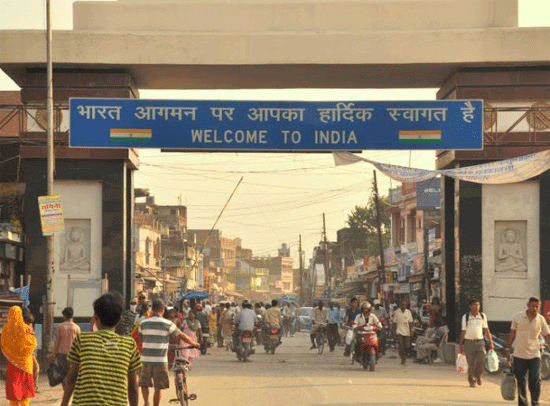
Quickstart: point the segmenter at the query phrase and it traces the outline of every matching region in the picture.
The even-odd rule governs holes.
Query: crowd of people
[[[53,351],[48,358],[50,362],[55,362],[64,377],[62,406],[68,406],[71,399],[74,406],[126,405],[137,406],[140,388],[144,406],[159,406],[163,390],[169,388],[168,364],[174,360],[169,357],[169,344],[177,346],[192,367],[201,347],[201,338],[205,331],[209,332],[208,344],[231,347],[238,329],[251,329],[260,321],[265,327],[282,331],[285,318],[292,312],[287,304],[281,305],[275,299],[270,304],[243,302],[239,305],[228,302],[215,304],[183,301],[177,306],[167,306],[160,298],[148,302],[145,294],[140,294],[125,311],[122,298],[118,293],[106,293],[94,301],[90,332],[81,332],[79,326],[73,321],[74,311],[69,306],[62,311],[64,321],[57,328]],[[415,330],[413,326],[413,315],[405,300],[387,309],[377,300],[360,303],[353,297],[342,315],[338,303],[328,301],[328,310],[320,300],[311,313],[311,350],[317,346],[314,338],[321,326],[326,329],[329,347],[332,352],[338,344],[344,345],[341,332],[344,326],[375,326],[381,333],[381,352],[385,347],[384,340],[395,339],[401,364],[405,364]],[[37,344],[33,327],[34,319],[29,309],[12,306],[1,336],[1,349],[7,361],[6,396],[12,406],[28,406],[36,391],[35,382],[39,367],[35,355]],[[527,376],[531,395],[531,404],[537,406],[540,395],[540,355],[539,336],[550,339],[550,330],[545,319],[540,313],[540,299],[533,297],[527,302],[527,309],[513,316],[507,347],[507,357],[517,380],[519,406],[527,406]],[[480,300],[472,299],[469,304],[469,311],[462,316],[458,352],[465,354],[468,364],[467,380],[472,388],[481,385],[486,350],[494,347],[486,315],[480,311]],[[417,362],[422,362],[435,352],[439,355],[448,334],[443,308],[435,297],[431,304],[428,328],[415,340]],[[349,356],[353,348],[345,346],[344,355]],[[513,345],[515,358],[509,357]],[[154,390],[150,404],[150,387]]]

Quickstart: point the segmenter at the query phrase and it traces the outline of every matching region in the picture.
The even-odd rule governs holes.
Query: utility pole
[[[374,194],[376,215],[377,231],[378,237],[378,241],[380,256],[380,273],[379,277],[380,283],[380,290],[382,293],[382,286],[385,282],[385,262],[383,245],[382,241],[381,218],[379,203],[379,198],[377,181],[376,170],[373,171],[374,181]]]
[[[52,34],[51,11],[51,5],[50,0],[46,0],[46,18],[47,38],[46,42],[47,48],[47,62],[46,66],[47,76],[47,106],[46,104],[47,115],[47,195],[50,196],[54,194],[54,170],[55,166],[54,147],[54,131],[53,108],[53,77],[52,54]],[[53,338],[54,302],[55,302],[54,287],[54,279],[55,275],[54,262],[54,235],[46,236],[47,242],[47,260],[46,290],[46,302],[44,308],[43,350],[45,355],[49,352]]]
[[[429,230],[426,224],[426,215],[427,211],[425,211],[423,220],[424,222],[423,234],[424,258],[424,267],[426,282],[425,288],[426,290],[426,300],[429,301],[430,299],[430,293],[431,289],[430,285],[429,264],[428,259],[429,261]]]
[[[301,235],[299,235],[299,265],[300,285],[300,304],[302,305],[304,302],[304,295],[303,286],[304,282],[303,273],[302,250],[302,242]]]
[[[330,288],[330,282],[331,278],[330,271],[329,265],[330,267],[329,258],[329,251],[327,239],[326,230],[325,213],[323,213],[323,233],[324,245],[325,255],[324,259],[325,265],[326,288]]]

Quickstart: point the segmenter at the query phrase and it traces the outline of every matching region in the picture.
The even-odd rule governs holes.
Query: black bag
[[[56,362],[52,362],[49,366],[47,372],[50,387],[52,387],[56,386],[62,382],[64,378],[62,372],[61,368]]]
[[[501,394],[504,399],[512,401],[515,399],[516,391],[516,384],[515,377],[512,371],[507,371],[505,374],[501,382]]]

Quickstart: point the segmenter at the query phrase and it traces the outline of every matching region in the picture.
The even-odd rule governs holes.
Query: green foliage
[[[349,228],[349,237],[352,248],[357,257],[365,254],[372,255],[379,255],[379,251],[377,231],[377,223],[375,201],[373,196],[366,206],[356,206],[352,212],[348,217],[347,223]],[[381,220],[382,238],[382,243],[384,248],[388,247],[390,243],[390,228],[391,224],[390,215],[388,211],[389,204],[387,195],[379,197],[379,204]]]

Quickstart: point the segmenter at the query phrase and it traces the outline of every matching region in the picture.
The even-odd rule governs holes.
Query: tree
[[[376,209],[373,195],[366,206],[356,206],[348,217],[347,222],[349,229],[349,236],[350,244],[355,254],[363,256],[365,254],[378,256],[380,252],[378,244]],[[389,201],[387,196],[381,196],[379,199],[379,204],[381,220],[382,238],[384,248],[388,247],[390,242],[390,216],[388,211],[389,205]]]

